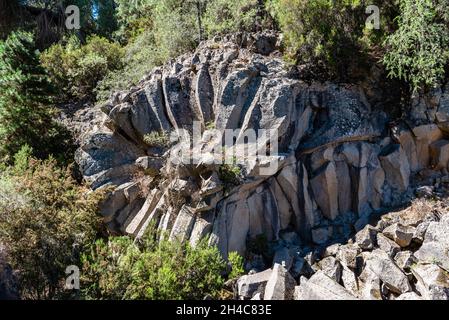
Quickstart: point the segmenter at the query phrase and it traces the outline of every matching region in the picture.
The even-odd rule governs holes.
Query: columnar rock
[[[447,169],[449,161],[449,141],[447,140],[438,140],[430,145],[430,150],[431,166],[437,170],[440,170],[444,168]]]
[[[338,186],[336,170],[334,162],[328,162],[321,167],[316,174],[311,180],[311,184],[314,194],[315,199],[323,214],[327,218],[333,220],[337,217],[338,213]]]
[[[436,124],[431,124],[427,125],[424,125],[416,127],[412,130],[416,138],[416,144],[418,161],[418,165],[419,169],[425,168],[429,166],[430,162],[430,153],[429,146],[436,141],[442,138],[443,136],[441,131]]]
[[[353,229],[364,229],[372,212],[403,203],[408,198],[411,174],[432,165],[442,171],[446,162],[446,145],[441,128],[444,123],[419,125],[411,124],[410,129],[388,130],[389,116],[381,109],[388,109],[381,103],[374,103],[363,87],[324,83],[306,83],[298,79],[296,71],[286,65],[275,52],[272,34],[254,36],[258,45],[242,45],[246,41],[235,41],[240,37],[224,36],[219,44],[212,40],[203,42],[194,53],[183,55],[161,67],[156,68],[130,90],[114,93],[106,104],[92,109],[91,129],[83,134],[76,157],[81,172],[92,189],[104,188],[111,191],[102,205],[101,212],[108,227],[115,232],[139,237],[152,222],[171,237],[195,244],[203,237],[210,236],[210,244],[217,245],[224,258],[233,250],[245,255],[247,243],[262,235],[269,241],[278,241],[283,230],[294,230],[304,243],[323,245],[348,236]],[[388,236],[403,246],[410,242],[397,232],[374,235],[375,231],[368,229],[356,237],[356,245],[344,246],[335,258],[348,270],[354,271],[360,250],[372,250],[377,244],[393,257],[399,248]],[[201,152],[212,147],[222,150],[224,129],[232,129],[232,141],[243,142],[252,134],[257,138],[256,149],[261,152],[268,147],[277,147],[273,155],[269,152],[256,159],[244,154],[235,157],[236,164],[213,163]],[[167,134],[183,128],[182,134],[192,134],[195,121],[199,122],[200,134],[213,127],[218,133],[217,141],[203,139],[189,141],[190,150],[184,154],[179,142],[167,140]],[[443,269],[448,267],[437,241],[421,240],[425,242],[418,254],[426,260],[437,252]],[[443,99],[435,110],[439,120],[443,119],[446,108]],[[272,164],[274,170],[265,174],[260,169]],[[276,139],[270,139],[263,130],[274,131]],[[148,141],[148,134],[157,142]],[[189,160],[187,164],[176,160]]]
[[[383,150],[380,156],[380,160],[385,173],[386,180],[395,188],[400,192],[404,192],[408,187],[410,180],[410,167],[405,153],[400,145],[398,144],[389,146]]]

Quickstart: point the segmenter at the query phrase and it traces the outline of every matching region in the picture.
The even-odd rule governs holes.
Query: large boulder
[[[399,223],[396,223],[388,227],[383,230],[383,234],[389,238],[394,241],[401,247],[405,247],[409,246],[412,240],[415,233],[415,228],[410,226],[405,226]]]
[[[287,270],[286,268],[279,264],[275,264],[271,275],[266,285],[264,296],[264,300],[291,300],[293,297],[294,290],[296,283],[294,279]]]
[[[296,300],[354,300],[358,299],[342,286],[332,279],[326,275],[322,271],[318,271],[309,279],[302,277],[299,286],[295,287],[294,298]]]
[[[266,285],[272,274],[273,269],[267,269],[265,271],[249,275],[245,275],[239,278],[237,282],[237,289],[239,297],[246,299],[252,298],[255,293],[260,289],[264,289]]]
[[[391,291],[395,293],[400,294],[408,292],[412,290],[412,288],[407,277],[399,267],[395,263],[389,255],[385,252],[379,249],[375,249],[369,256],[366,262],[366,267],[374,273],[387,287]]]
[[[437,263],[440,267],[449,272],[449,254],[448,250],[449,246],[449,215],[446,214],[440,222],[431,222],[427,228],[424,239],[423,243],[419,250],[415,252],[415,256],[422,262],[429,263]]]
[[[414,276],[417,280],[417,289],[424,298],[428,300],[449,300],[449,277],[448,273],[436,265],[434,264],[417,264],[412,267],[412,272]]]

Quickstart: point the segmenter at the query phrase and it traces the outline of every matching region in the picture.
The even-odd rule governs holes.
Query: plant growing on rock
[[[152,147],[158,147],[163,148],[169,146],[170,142],[170,137],[168,133],[166,132],[162,132],[154,131],[145,135],[143,139],[146,144]]]

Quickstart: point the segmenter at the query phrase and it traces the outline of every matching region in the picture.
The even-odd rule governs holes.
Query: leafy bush
[[[139,82],[142,78],[156,66],[165,62],[161,60],[157,52],[153,33],[149,31],[140,34],[124,48],[123,68],[109,72],[104,79],[99,82],[95,90],[97,101],[102,102],[106,101],[109,97],[112,91],[116,91],[125,90]]]
[[[338,0],[334,1],[324,0],[309,1],[305,0],[269,0],[268,9],[276,19],[284,36],[286,55],[287,60],[296,63],[311,65],[316,70],[324,74],[328,77],[342,77],[346,76],[348,68],[355,63],[363,62],[363,43],[367,43],[365,37],[374,38],[383,33],[383,30],[379,31],[368,32],[365,25],[367,17],[365,10],[368,4],[376,4],[377,1],[351,0]],[[386,9],[381,15],[383,20],[382,27],[388,27],[387,18],[391,14],[390,10],[391,1],[382,1],[381,7]]]
[[[414,92],[415,91],[426,86],[432,86],[438,83],[444,75],[444,68],[449,60],[449,52],[448,47],[449,43],[448,26],[449,18],[447,15],[447,1],[437,1],[437,6],[435,6],[435,2],[427,0],[400,0],[400,15],[398,18],[399,29],[387,38],[385,44],[387,48],[387,52],[384,57],[383,61],[391,77],[395,77],[407,81]],[[446,2],[445,11],[441,10],[442,2]]]
[[[119,29],[116,34],[116,37],[122,42],[131,42],[138,36],[144,32],[150,30],[152,26],[152,12],[154,7],[155,1],[151,0],[132,1],[126,0],[115,0],[117,6],[116,9],[116,15],[119,25]]]
[[[208,294],[216,297],[223,285],[227,264],[221,257],[217,248],[208,246],[205,240],[201,241],[197,246],[193,247],[187,243],[173,242],[164,239],[159,243],[147,235],[142,243],[136,243],[128,237],[119,237],[113,238],[108,241],[98,240],[83,257],[82,288],[83,296],[88,299],[202,299]],[[241,271],[240,260],[234,255],[237,273]]]
[[[209,36],[218,34],[241,31],[245,30],[248,31],[253,31],[255,26],[256,18],[259,9],[258,6],[258,0],[212,0],[207,2],[206,10],[204,16],[204,25],[206,32]]]
[[[65,45],[61,44],[56,44],[51,47],[42,54],[41,59],[42,64],[47,70],[54,85],[60,89],[61,94],[61,98],[67,99],[71,97],[81,98],[92,95],[94,89],[100,81],[107,75],[109,71],[119,69],[123,67],[123,50],[119,44],[111,42],[104,38],[97,36],[90,37],[85,45],[82,45],[76,37],[73,36],[67,40]]]
[[[228,256],[228,259],[231,266],[231,271],[228,277],[231,279],[234,279],[239,277],[245,273],[244,266],[244,260],[242,256],[241,256],[236,252],[230,252]]]
[[[97,207],[102,195],[98,193],[91,193],[87,196],[87,190],[77,184],[71,176],[70,168],[64,169],[58,168],[54,160],[39,161],[31,158],[29,148],[24,148],[16,158],[16,166],[0,175],[0,189],[3,188],[0,198],[0,243],[5,245],[9,263],[17,270],[22,297],[34,299],[50,299],[63,296],[65,291],[63,287],[66,267],[70,265],[80,265],[79,254],[86,246],[94,241],[100,228],[101,222],[97,215]],[[24,166],[27,158],[29,161],[28,166]]]
[[[118,4],[118,14],[120,23],[125,26],[134,26],[129,34],[119,34],[120,37],[125,38],[128,43],[124,49],[125,53],[123,61],[124,68],[109,72],[105,78],[96,88],[97,100],[102,102],[107,100],[111,92],[122,90],[134,85],[156,66],[163,64],[169,59],[194,48],[198,42],[198,30],[194,3],[189,1],[173,0],[162,1],[146,0],[139,3]],[[141,12],[145,13],[144,17]]]
[[[19,31],[11,34],[4,42],[0,42],[0,159],[11,162],[13,156],[25,143],[34,149],[34,155],[43,158],[51,154],[59,157],[70,156],[72,148],[70,136],[68,132],[55,122],[55,109],[51,106],[54,89],[50,84],[44,69],[40,66],[38,55],[36,51],[33,36],[29,33]]]
[[[165,132],[160,132],[154,131],[144,136],[144,142],[148,145],[154,147],[166,147],[168,146],[170,142],[170,138],[169,134]]]

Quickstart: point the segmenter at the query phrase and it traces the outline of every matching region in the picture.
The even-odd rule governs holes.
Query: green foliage
[[[448,18],[447,9],[449,4],[448,1],[436,1],[426,0],[400,0],[400,15],[398,18],[398,29],[386,39],[385,44],[387,48],[387,52],[384,57],[383,61],[391,77],[398,78],[407,81],[414,92],[421,88],[436,85],[442,78],[445,71],[444,69],[449,60],[449,49],[448,51],[449,39]],[[444,11],[441,7],[445,7]]]
[[[362,34],[366,17],[360,0],[339,0],[335,1],[323,0],[310,1],[304,0],[275,0],[270,2],[270,8],[277,19],[284,34],[288,58],[303,63],[320,64],[334,72],[338,63],[345,63],[342,58],[346,59],[357,45],[357,40]]]
[[[102,195],[98,193],[91,193],[87,196],[87,190],[77,184],[71,176],[71,168],[63,169],[59,168],[53,159],[42,161],[29,158],[30,149],[25,146],[16,157],[16,166],[0,176],[0,189],[5,189],[1,192],[0,201],[0,242],[6,247],[7,259],[14,269],[18,271],[19,282],[21,293],[24,298],[39,299],[50,299],[64,296],[64,290],[65,268],[70,265],[80,265],[79,254],[86,246],[94,241],[100,228],[101,222],[97,215],[97,207]],[[24,167],[27,160],[28,166]]]
[[[235,156],[234,157],[233,155],[232,164],[225,163],[221,165],[220,166],[218,172],[219,177],[221,181],[223,181],[225,185],[225,189],[227,189],[231,188],[240,184],[242,175],[242,171],[241,167],[237,165],[237,160]],[[224,150],[223,154],[226,154],[226,150]]]
[[[76,37],[73,36],[68,39],[66,44],[56,44],[51,47],[42,54],[41,59],[42,65],[47,69],[52,81],[60,90],[61,98],[67,99],[71,97],[81,98],[92,95],[93,90],[102,79],[112,70],[117,70],[122,68],[123,49],[118,44],[101,37],[95,36],[88,38],[86,44],[82,45]]]
[[[110,38],[117,29],[118,27],[115,11],[115,0],[94,0],[94,7],[97,13],[97,17],[95,21],[96,25],[96,34],[100,35],[104,37]]]
[[[161,59],[165,61],[195,48],[199,40],[199,36],[197,20],[197,9],[194,1],[174,0],[159,1],[155,6],[153,12],[153,27],[156,45],[158,46]]]
[[[137,243],[127,237],[119,237],[113,238],[108,241],[98,240],[83,257],[82,285],[83,295],[86,299],[203,299],[206,294],[217,296],[224,283],[223,275],[226,270],[226,263],[221,257],[217,248],[208,246],[205,239],[194,247],[187,243],[173,242],[164,239],[159,243],[147,235],[142,243]],[[236,264],[241,262],[235,257]]]
[[[138,36],[144,32],[150,30],[152,26],[152,14],[155,1],[151,0],[130,1],[128,0],[115,0],[116,4],[116,15],[119,25],[119,29],[116,34],[117,38],[123,42],[131,42]]]
[[[258,0],[211,0],[207,2],[206,10],[203,18],[204,22],[204,26],[207,34],[211,35],[241,31],[253,31],[255,24],[259,8],[258,7]]]
[[[164,62],[164,61],[159,58],[156,46],[155,47],[154,36],[151,31],[140,33],[134,40],[124,47],[124,58],[122,59],[124,68],[112,71],[109,72],[104,79],[100,82],[95,90],[97,101],[103,102],[107,100],[112,92],[115,91],[125,90],[139,82],[142,78],[156,66]]]
[[[230,252],[228,256],[228,259],[232,269],[228,277],[231,279],[235,279],[241,276],[245,273],[244,266],[244,260],[242,256],[241,256],[236,252]]]
[[[13,32],[4,42],[0,42],[0,124],[0,158],[6,158],[6,161],[11,161],[14,154],[20,150],[22,146],[26,144],[34,150],[34,155],[44,158],[51,154],[59,155],[62,151],[70,155],[71,146],[70,135],[54,121],[55,111],[51,106],[51,97],[54,91],[43,68],[39,64],[38,54],[35,49],[35,44],[31,34],[24,32]]]
[[[14,156],[14,164],[13,168],[15,173],[23,173],[28,169],[30,158],[31,160],[33,152],[32,148],[27,145],[24,145]]]

